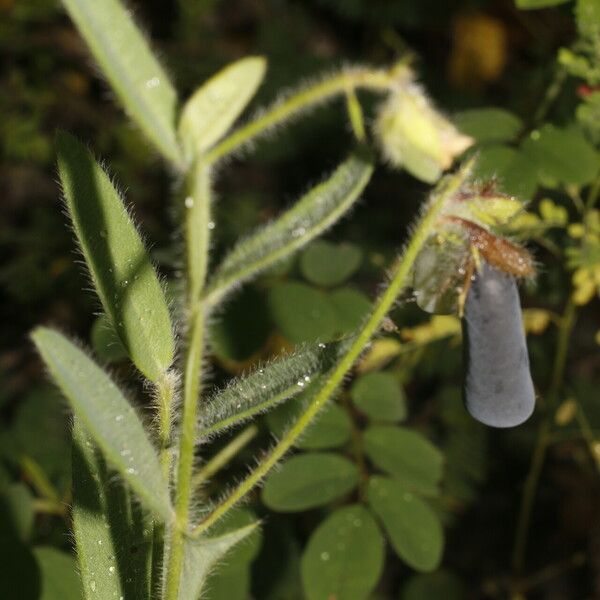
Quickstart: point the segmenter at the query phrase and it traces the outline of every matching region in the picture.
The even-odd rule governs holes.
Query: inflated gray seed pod
[[[535,394],[530,372],[528,352],[522,324],[521,307],[515,279],[492,267],[484,262],[473,283],[466,299],[463,322],[463,342],[465,366],[464,389],[464,400],[469,413],[477,420],[489,426],[503,428],[516,426],[527,420],[534,410]]]

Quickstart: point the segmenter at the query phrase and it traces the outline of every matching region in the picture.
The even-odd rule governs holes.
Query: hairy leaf
[[[106,464],[80,419],[76,417],[73,433],[73,527],[75,538],[79,571],[82,581],[85,600],[94,600],[98,598],[147,598],[149,589],[149,553],[151,541],[144,531],[144,524],[139,505],[131,501],[128,492],[121,482],[113,480]]]
[[[210,284],[207,294],[207,303],[212,304],[234,287],[288,256],[322,233],[348,211],[358,198],[367,184],[373,171],[372,159],[361,152],[352,155],[326,180],[312,189],[291,208],[277,219],[263,227],[249,237],[237,244],[219,266]]]
[[[282,357],[262,366],[245,377],[233,380],[221,391],[215,394],[204,406],[200,416],[201,429],[200,436],[218,432],[246,421],[256,415],[271,409],[299,393],[315,374],[323,367],[326,351],[325,344],[302,348],[291,354]]]
[[[302,578],[307,600],[320,600],[328,598],[338,598],[342,600],[365,600],[378,582],[383,569],[384,557],[384,540],[378,527],[370,513],[362,506],[354,505],[338,509],[319,525],[310,538],[302,558]]]
[[[172,513],[166,482],[162,476],[157,456],[135,411],[109,376],[81,350],[60,333],[40,326],[34,332],[32,337],[53,378],[69,402],[75,413],[109,462],[114,467],[148,507],[163,520],[169,521]]]
[[[176,166],[182,163],[181,151],[178,145],[175,130],[175,117],[177,106],[177,95],[167,75],[151,51],[146,40],[132,19],[130,14],[119,0],[61,0],[88,45],[90,50],[127,113],[166,158]]]
[[[119,194],[112,184],[106,172],[98,165],[89,151],[69,134],[60,134],[57,139],[59,172],[70,217],[93,281],[103,306],[134,363],[146,377],[155,382],[170,365],[174,354],[174,344],[170,317],[164,293],[135,226],[125,207]]]
[[[256,529],[258,523],[254,523],[217,537],[209,537],[198,540],[188,539],[185,546],[184,565],[180,585],[179,600],[198,600],[208,576],[212,570],[234,546],[241,542]]]
[[[229,129],[242,112],[254,95],[264,77],[267,63],[263,57],[245,57],[227,66],[202,85],[187,101],[183,108],[179,124],[179,133],[187,155],[191,157],[201,154],[221,138]]]

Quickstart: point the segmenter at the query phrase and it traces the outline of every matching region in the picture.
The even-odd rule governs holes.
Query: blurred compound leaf
[[[522,145],[522,152],[535,164],[539,183],[547,187],[555,187],[560,184],[584,185],[590,183],[597,175],[600,165],[600,156],[594,148],[585,138],[580,130],[574,126],[562,128],[547,124],[531,133],[524,141]]]
[[[445,600],[466,600],[468,596],[466,587],[458,576],[447,570],[440,570],[433,573],[419,574],[412,576],[404,586],[401,593],[400,600],[437,600],[441,598]]]
[[[378,526],[369,512],[363,506],[351,505],[337,510],[328,516],[311,535],[302,558],[302,578],[307,600],[321,600],[331,598],[339,600],[365,600],[376,585],[383,570],[384,554],[384,540]]]
[[[238,243],[218,267],[206,293],[208,303],[213,303],[235,286],[284,259],[322,233],[342,217],[352,206],[366,187],[373,171],[373,161],[363,150],[351,155],[329,178],[313,188],[277,219],[266,225]]]
[[[321,291],[299,282],[285,282],[271,287],[269,298],[269,303],[273,320],[276,325],[286,339],[291,342],[296,344],[304,342],[325,341],[330,340],[336,332],[336,312],[328,295]]]
[[[324,505],[343,496],[352,490],[358,482],[358,472],[354,464],[345,458],[332,453],[311,453],[297,455],[284,462],[280,469],[274,472],[267,478],[262,493],[262,499],[267,507],[280,512],[298,512]]]
[[[505,142],[512,141],[517,135],[523,127],[522,121],[512,113],[504,109],[491,107],[485,108],[467,110],[454,114],[453,120],[459,130],[475,139],[478,143],[497,142]]]
[[[132,502],[128,491],[123,484],[114,478],[80,419],[76,415],[73,433],[73,528],[76,544],[78,568],[82,580],[85,600],[92,600],[101,594],[109,598],[132,597],[148,597],[148,563],[151,541],[146,530],[147,526],[138,502]]]
[[[33,498],[28,488],[24,484],[16,483],[7,486],[0,494],[0,503],[2,518],[9,522],[14,533],[22,543],[28,542],[31,536],[34,519]]]
[[[75,559],[70,555],[51,547],[40,547],[35,548],[33,552],[39,566],[41,575],[41,595],[39,600],[80,600],[83,596],[83,592],[80,579],[78,575]]]
[[[350,287],[346,287],[330,292],[329,297],[336,312],[338,334],[346,334],[354,332],[363,322],[369,313],[372,307],[371,301],[362,292]]]
[[[354,383],[351,390],[352,403],[372,420],[376,420],[396,422],[403,420],[407,414],[404,392],[397,379],[391,373],[379,372],[372,372],[359,377]]]
[[[128,357],[127,351],[123,345],[116,332],[109,317],[103,313],[94,322],[91,329],[91,342],[94,352],[99,359],[108,363],[118,362]]]
[[[134,363],[145,376],[155,382],[170,365],[174,355],[174,342],[169,312],[164,293],[136,228],[109,176],[95,160],[87,148],[70,135],[62,133],[57,138],[59,172],[69,214],[94,285],[104,308]]]
[[[200,155],[221,138],[227,132],[249,103],[263,79],[266,69],[265,58],[252,56],[237,61],[224,68],[202,85],[186,102],[182,110],[179,125],[179,132],[186,154],[190,158]]]
[[[405,488],[429,495],[434,495],[438,493],[438,487],[442,476],[443,462],[443,454],[428,439],[418,432],[405,428],[390,426],[372,426],[366,430],[364,436],[365,452],[375,465],[397,478]]]
[[[322,240],[318,240],[310,245],[302,254],[300,258],[300,269],[304,277],[310,282],[320,286],[328,287],[337,286],[349,279],[360,266],[362,259],[362,252],[359,247],[349,244],[342,244],[338,245]]]
[[[32,337],[51,375],[69,402],[72,408],[110,463],[130,485],[144,503],[161,519],[169,522],[172,512],[168,491],[161,472],[156,453],[135,411],[109,376],[81,350],[60,333],[40,326],[33,332]]]
[[[166,158],[175,165],[181,165],[182,159],[175,132],[175,117],[177,106],[177,95],[167,75],[151,52],[147,42],[133,21],[129,12],[120,0],[104,0],[100,3],[93,0],[61,0],[88,45],[90,50],[127,113]]]
[[[380,477],[374,477],[369,481],[368,492],[368,501],[373,510],[382,522],[389,537],[392,545],[398,556],[414,569],[426,572],[435,570],[441,561],[444,542],[443,530],[438,517],[428,505],[411,492],[400,482]]]

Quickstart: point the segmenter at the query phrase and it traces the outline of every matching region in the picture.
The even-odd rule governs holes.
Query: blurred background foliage
[[[565,382],[549,417],[540,409],[529,423],[513,431],[488,430],[467,417],[460,400],[461,364],[460,327],[454,318],[428,316],[409,303],[398,308],[359,366],[356,378],[301,442],[299,450],[231,520],[232,525],[247,523],[253,512],[265,520],[261,535],[235,553],[213,577],[210,599],[328,600],[318,585],[329,577],[320,564],[329,560],[328,547],[349,535],[345,569],[369,569],[366,578],[337,598],[405,599],[514,597],[572,599],[600,597],[599,376],[600,219],[594,208],[599,186],[600,99],[599,82],[600,11],[572,16],[597,2],[563,3],[545,10],[521,11],[509,0],[148,0],[130,2],[184,97],[223,65],[248,54],[263,54],[269,61],[268,75],[254,103],[257,107],[275,99],[282,89],[349,62],[386,65],[410,51],[423,83],[460,128],[477,139],[481,177],[498,176],[507,190],[531,202],[519,226],[533,236],[540,276],[522,290],[534,380],[542,392],[552,384],[559,319],[573,292],[573,320]],[[52,323],[86,341],[125,378],[131,372],[90,315],[98,309],[81,268],[61,209],[54,165],[53,136],[58,127],[74,132],[107,159],[148,235],[155,258],[171,281],[177,279],[169,178],[139,132],[131,127],[101,81],[77,32],[54,0],[0,0],[0,191],[3,201],[0,235],[1,346],[0,351],[0,585],[3,598],[79,598],[67,522],[70,492],[68,416],[60,399],[48,385],[26,335],[36,322]],[[348,332],[358,325],[428,188],[409,176],[381,167],[354,213],[299,255],[236,294],[214,324],[214,384],[291,345]],[[215,261],[238,238],[285,207],[345,155],[352,142],[341,101],[322,108],[258,144],[253,153],[221,168],[217,182]],[[412,490],[444,526],[446,542],[440,570],[418,575],[408,566],[430,561],[395,543],[377,551],[381,534],[359,502],[367,498],[386,529],[403,526],[385,500],[382,473],[414,478]],[[519,505],[540,425],[546,418],[553,428],[536,494],[525,559],[515,572],[513,550]],[[300,398],[258,421],[258,433],[225,471],[214,477],[208,494],[242,474],[255,449],[266,446],[300,406]],[[361,522],[361,544],[347,532],[346,520]],[[416,466],[402,462],[418,446]],[[421,447],[406,439],[407,432],[421,436]],[[336,480],[318,478],[323,466]]]

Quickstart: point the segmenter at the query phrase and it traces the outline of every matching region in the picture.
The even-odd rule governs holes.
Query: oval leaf
[[[59,172],[70,217],[94,284],[103,306],[134,363],[146,377],[155,382],[173,361],[174,344],[169,312],[163,291],[140,237],[117,191],[113,186],[107,173],[98,165],[89,151],[69,134],[60,134],[57,139]]]
[[[325,453],[312,453],[294,456],[283,464],[280,470],[273,472],[266,481],[262,493],[263,502],[271,509],[282,512],[297,512],[324,505],[350,492],[356,485],[358,481],[358,473],[356,467],[348,460],[338,455]]]
[[[133,21],[129,12],[119,0],[61,0],[88,45],[90,50],[127,113],[166,158],[177,166],[182,162],[181,152],[176,140],[175,119],[177,95],[167,75],[151,52],[147,42]]]
[[[373,162],[371,156],[361,151],[350,156],[327,180],[313,188],[290,209],[273,222],[268,224],[238,244],[225,258],[217,270],[207,292],[207,303],[212,304],[234,287],[285,258],[325,231],[345,214],[356,201],[366,186],[373,172]]]
[[[362,376],[356,380],[351,389],[351,397],[355,406],[373,420],[393,421],[400,421],[406,417],[406,409],[404,392],[397,379],[391,373],[379,372],[373,372]]]
[[[337,510],[321,523],[311,536],[302,558],[302,579],[307,600],[321,600],[331,598],[339,600],[365,600],[376,585],[382,572],[384,559],[384,540],[378,527],[370,513],[362,506],[354,505]]]
[[[36,547],[33,552],[41,572],[41,583],[42,593],[39,600],[80,600],[82,596],[81,582],[78,576],[75,561],[73,557],[52,547]]]
[[[300,269],[304,277],[313,284],[327,287],[339,285],[348,279],[360,266],[362,259],[362,252],[359,247],[349,244],[336,245],[326,241],[318,240],[310,245],[302,254],[300,261]]]
[[[231,64],[220,71],[200,87],[184,105],[179,124],[179,132],[186,153],[190,158],[201,154],[221,138],[229,129],[250,101],[263,80],[266,69],[266,60],[261,57],[246,57]]]
[[[429,494],[436,494],[438,490],[438,485],[442,475],[443,455],[431,442],[418,432],[403,428],[391,426],[375,426],[367,429],[364,435],[365,452],[376,465],[383,470],[397,477],[406,488]]]
[[[109,462],[122,476],[145,504],[157,515],[167,522],[172,514],[167,487],[162,476],[157,456],[135,411],[109,376],[80,349],[58,332],[41,327],[35,330],[32,337],[51,375],[69,402],[75,413]]]
[[[391,543],[396,552],[405,562],[416,570],[428,572],[436,569],[440,562],[444,543],[443,529],[437,516],[430,507],[411,493],[399,482],[379,477],[372,477],[369,483],[368,490],[368,500],[375,513],[381,520],[390,538]]]

